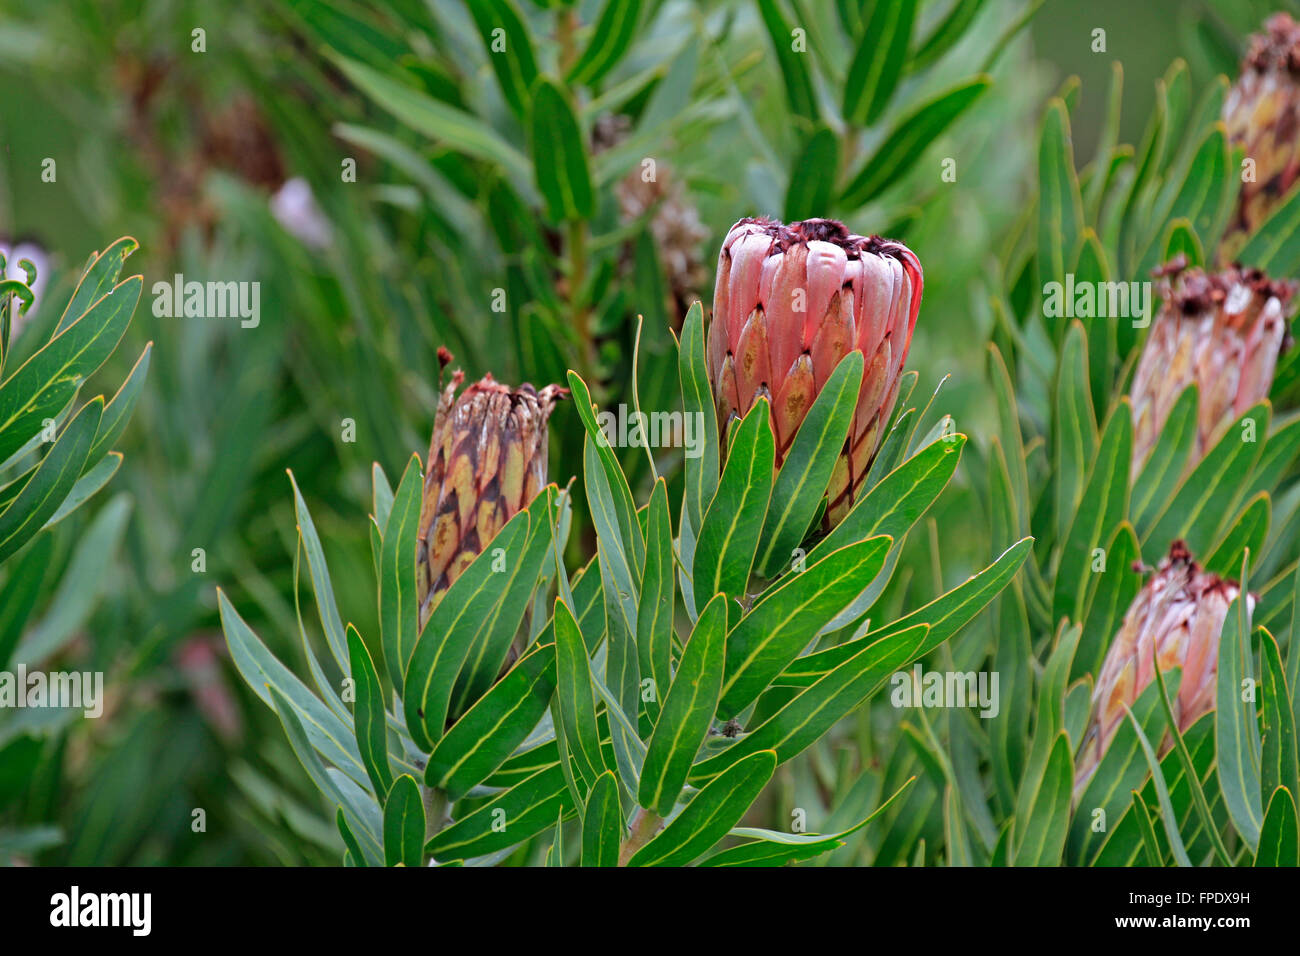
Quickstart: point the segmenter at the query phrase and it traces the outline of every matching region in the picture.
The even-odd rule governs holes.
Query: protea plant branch
[[[657,477],[647,500],[637,505],[584,379],[570,371],[569,385],[583,432],[582,481],[599,542],[595,556],[571,573],[562,559],[569,525],[567,495],[547,480],[545,426],[560,389],[509,389],[487,378],[457,394],[457,375],[444,386],[426,474],[413,456],[395,491],[376,465],[372,530],[382,634],[374,644],[341,623],[310,514],[299,497],[298,516],[323,627],[338,668],[355,687],[355,702],[344,701],[314,663],[315,691],[282,668],[222,594],[222,619],[236,666],[279,715],[294,749],[334,808],[349,864],[497,861],[527,846],[530,860],[598,865],[773,865],[818,856],[868,821],[795,843],[764,831],[733,832],[782,764],[814,745],[881,688],[892,673],[946,642],[1008,583],[1028,554],[1029,539],[1018,541],[977,575],[900,618],[878,608],[905,535],[948,484],[966,440],[945,419],[922,433],[919,414],[889,417],[894,394],[911,394],[899,375],[919,303],[920,272],[914,256],[897,244],[852,238],[837,223],[806,222],[787,263],[798,262],[818,312],[805,323],[762,292],[775,317],[772,342],[797,373],[769,394],[797,398],[773,417],[765,395],[742,409],[723,456],[709,374],[703,309],[696,302],[684,320],[678,357],[684,413],[708,422],[698,458],[687,458],[683,500],[670,508],[667,481]],[[834,497],[838,521],[828,536],[804,542],[820,503]],[[750,593],[750,570],[768,568],[761,591]],[[840,261],[838,275],[821,272],[825,257]],[[370,648],[383,649],[385,667],[376,667]]]

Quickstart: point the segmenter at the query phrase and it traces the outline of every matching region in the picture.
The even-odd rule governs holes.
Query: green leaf
[[[789,222],[815,217],[830,208],[838,173],[839,139],[827,125],[818,125],[807,138],[791,166],[784,204],[784,219]]]
[[[72,491],[83,469],[102,416],[104,405],[102,395],[82,406],[10,504],[0,512],[0,563],[6,560],[41,530]]]
[[[477,117],[441,102],[407,84],[396,80],[358,62],[335,55],[330,55],[346,77],[374,102],[410,128],[457,152],[501,166],[516,181],[527,181],[531,176],[530,162],[522,153]]]
[[[236,611],[223,591],[218,590],[218,601],[221,621],[233,662],[248,685],[263,702],[275,709],[271,688],[290,703],[303,722],[303,728],[312,747],[361,786],[369,780],[356,746],[354,729],[314,695],[301,681],[272,654]]]
[[[480,553],[447,590],[418,638],[409,662],[402,697],[407,727],[415,743],[428,753],[443,735],[456,680],[473,647],[491,625],[501,597],[501,577],[494,567],[498,554],[504,555],[507,563],[506,576],[521,562],[530,530],[531,510],[524,510],[513,516],[493,538],[492,550]]]
[[[793,551],[802,541],[817,511],[845,442],[856,406],[862,378],[864,360],[861,352],[853,351],[843,358],[822,387],[797,432],[775,482],[761,540],[756,566],[765,577],[773,578],[790,563]]]
[[[1060,862],[1069,825],[1071,791],[1073,779],[1073,764],[1069,736],[1063,731],[1056,736],[1043,772],[1031,801],[1029,814],[1019,843],[1015,849],[1015,866],[1054,866]]]
[[[700,454],[695,457],[687,455],[684,462],[685,482],[684,503],[686,515],[697,536],[703,522],[703,517],[716,491],[720,470],[717,419],[707,372],[702,307],[698,300],[690,308],[684,321],[679,350],[679,376],[683,394],[684,416],[700,425]]]
[[[909,73],[923,70],[941,57],[964,37],[983,5],[985,0],[955,0],[944,18],[919,45],[908,64]]]
[[[1093,551],[1105,545],[1126,514],[1128,507],[1130,462],[1133,442],[1132,414],[1127,399],[1122,399],[1113,410],[1090,468],[1079,503],[1064,539],[1057,576],[1053,607],[1053,621],[1066,617],[1073,621],[1082,621],[1085,599],[1092,576]]]
[[[57,524],[85,503],[105,486],[113,477],[122,463],[123,457],[121,453],[111,452],[93,467],[86,469],[55,512],[45,523],[43,528],[49,528]]]
[[[396,779],[387,795],[383,815],[385,861],[387,866],[403,865],[407,867],[419,867],[422,863],[426,818],[418,784],[410,775],[404,774]]]
[[[388,673],[394,687],[401,688],[405,681],[407,665],[418,638],[418,604],[416,569],[416,553],[423,488],[423,479],[418,456],[412,455],[392,499],[382,536],[378,598],[382,645]]]
[[[667,485],[662,477],[655,481],[648,508],[646,541],[647,545],[645,566],[639,595],[636,641],[639,657],[639,672],[642,679],[653,679],[656,690],[654,701],[647,702],[647,714],[656,720],[663,694],[672,681],[671,667],[676,597],[671,518],[668,508]]]
[[[467,5],[484,44],[488,60],[496,74],[504,98],[516,116],[522,117],[527,111],[530,89],[538,73],[527,25],[509,0],[472,0]]]
[[[628,862],[628,866],[682,866],[688,864],[712,847],[739,821],[771,778],[777,764],[777,755],[769,750],[763,750],[739,760],[701,789],[677,817],[633,855]]]
[[[1215,709],[1215,733],[1219,782],[1233,825],[1252,851],[1257,850],[1262,819],[1258,734],[1254,704],[1242,699],[1249,654],[1249,634],[1244,605],[1238,598],[1230,606],[1224,623],[1219,646]]]
[[[138,249],[138,242],[132,237],[122,237],[115,241],[102,253],[96,253],[91,256],[74,292],[55,330],[56,336],[78,320],[116,286],[125,260]]]
[[[353,866],[367,866],[367,856],[362,850],[360,844],[348,823],[342,808],[338,806],[335,816],[336,826],[345,845],[345,858],[350,857]]]
[[[776,0],[757,0],[760,15],[772,43],[785,86],[790,109],[796,115],[811,121],[818,120],[817,102],[808,65],[808,57],[794,50],[792,29],[784,17]]]
[[[617,775],[607,770],[599,775],[589,794],[582,821],[582,851],[581,862],[584,867],[614,867],[618,865],[619,852],[624,831]]]
[[[1168,503],[1180,478],[1197,436],[1198,388],[1193,384],[1182,391],[1176,400],[1137,479],[1133,484],[1131,508],[1137,530],[1144,535],[1149,531],[1161,508]]]
[[[1265,732],[1262,743],[1261,776],[1262,792],[1273,793],[1278,787],[1284,787],[1294,794],[1300,787],[1300,760],[1297,753],[1296,729],[1289,688],[1283,668],[1277,642],[1267,630],[1260,629],[1262,669],[1262,689],[1264,702]]]
[[[775,442],[769,425],[770,413],[767,399],[759,399],[742,421],[729,448],[726,464],[716,494],[705,515],[696,545],[693,568],[696,601],[721,593],[739,599],[745,592],[772,490],[775,453]]]
[[[1300,867],[1300,828],[1295,801],[1290,791],[1284,787],[1278,787],[1271,795],[1261,831],[1258,851],[1254,861],[1254,866],[1283,867]]]
[[[1115,367],[1117,363],[1116,322],[1093,317],[1086,325],[1090,389],[1094,409],[1106,409],[1109,405]],[[1082,232],[1082,241],[1074,268],[1076,288],[1089,286],[1099,289],[1110,280],[1110,268],[1105,249],[1093,230],[1085,227]]]
[[[717,594],[701,612],[664,700],[662,710],[649,741],[638,790],[638,804],[665,818],[670,814],[680,795],[695,757],[708,734],[718,704],[726,650],[727,598]]]
[[[329,648],[341,671],[347,669],[348,653],[343,625],[337,607],[333,586],[321,543],[309,511],[297,485],[294,475],[290,470],[289,476],[294,495],[296,519],[307,559],[318,611]]]
[[[843,845],[846,838],[864,828],[890,807],[917,779],[912,776],[869,815],[849,828],[828,834],[795,834],[745,828],[736,828],[731,831],[732,836],[756,836],[760,839],[738,845],[709,856],[698,865],[705,867],[775,867],[813,858]]]
[[[557,677],[556,703],[559,717],[557,727],[574,759],[579,774],[589,789],[606,769],[601,749],[589,661],[580,630],[570,610],[561,600],[557,599],[554,612],[556,645]]]
[[[1138,791],[1134,789],[1131,796],[1132,817],[1137,823],[1141,837],[1143,848],[1146,855],[1146,865],[1153,867],[1163,866],[1164,860],[1163,855],[1159,848],[1150,814]]]
[[[317,789],[341,809],[349,820],[350,828],[360,842],[367,862],[378,864],[383,858],[377,835],[365,826],[359,810],[347,796],[326,769],[309,740],[296,708],[275,686],[267,685],[272,707],[277,714],[295,755]]]
[[[152,343],[148,343],[120,388],[105,408],[93,445],[87,460],[87,468],[93,468],[110,450],[112,445],[122,437],[143,388],[150,364]]]
[[[1270,499],[1267,492],[1261,492],[1249,502],[1204,563],[1204,569],[1229,579],[1240,567],[1247,551],[1252,555],[1261,555],[1268,534],[1271,512]]]
[[[443,863],[459,859],[470,859],[503,850],[522,842],[555,825],[557,814],[570,812],[574,807],[560,765],[552,764],[531,775],[444,828],[426,844],[426,851]]]
[[[1094,459],[1097,443],[1096,423],[1089,386],[1086,335],[1080,322],[1074,320],[1067,329],[1061,355],[1055,400],[1055,434],[1054,454],[1056,534],[1062,540],[1068,529],[1068,525],[1078,506],[1088,463]]]
[[[1152,773],[1152,777],[1161,810],[1161,817],[1169,844],[1175,859],[1179,866],[1190,867],[1191,863],[1178,830],[1178,821],[1160,763],[1152,746],[1129,708],[1125,704],[1125,711],[1133,727]],[[1154,841],[1152,834],[1152,839],[1143,838],[1149,847]],[[1148,854],[1153,855],[1149,848]]]
[[[872,641],[864,646],[859,640],[843,646],[852,648],[855,653],[800,692],[752,731],[739,738],[723,751],[696,764],[689,778],[693,784],[708,780],[744,757],[757,751],[774,750],[780,763],[802,752],[882,686],[893,672],[904,666],[921,653],[929,626],[918,624]]]
[[[775,589],[768,591],[727,637],[726,669],[719,714],[728,717],[741,713],[809,645],[811,638],[841,613],[881,571],[892,539],[882,535],[832,552],[806,570],[790,572]]]
[[[393,778],[387,751],[387,729],[383,692],[376,669],[367,648],[354,627],[349,623],[347,633],[351,667],[350,673],[355,685],[354,723],[357,746],[376,795],[386,795],[393,786]]]
[[[1055,98],[1049,104],[1045,113],[1038,154],[1039,191],[1037,263],[1040,284],[1045,288],[1048,282],[1064,282],[1069,265],[1075,261],[1075,251],[1082,237],[1083,217],[1080,188],[1074,162],[1069,116],[1063,101]],[[1058,322],[1051,330],[1053,341],[1059,341],[1064,329]]]
[[[1271,411],[1267,402],[1261,402],[1249,410],[1231,425],[1220,440],[1182,482],[1150,531],[1143,538],[1143,543],[1152,542],[1158,547],[1178,539],[1185,539],[1193,553],[1203,553],[1208,549],[1214,533],[1231,509],[1239,491],[1244,486],[1264,443],[1243,440],[1243,424],[1250,418],[1258,435],[1267,434]]]
[[[965,435],[950,434],[927,445],[891,472],[857,502],[841,522],[811,550],[808,560],[816,561],[835,550],[877,535],[888,535],[899,542],[939,496],[955,471],[967,439]]]
[[[556,684],[555,646],[553,640],[543,643],[539,642],[512,667],[509,672],[469,709],[436,745],[427,765],[425,780],[428,785],[446,791],[453,800],[459,799],[499,768],[530,734],[549,708]]]
[[[1119,526],[1105,547],[1105,570],[1092,574],[1096,581],[1083,621],[1083,631],[1071,673],[1071,679],[1099,672],[1105,652],[1142,585],[1142,575],[1133,569],[1134,563],[1140,560],[1141,554],[1136,535],[1131,525],[1125,522]]]
[[[883,637],[896,636],[921,623],[930,625],[920,653],[926,653],[949,638],[974,617],[1010,582],[1030,552],[1033,538],[1025,538],[1010,547],[989,566],[955,588],[915,611],[856,640],[797,659],[781,675],[776,683],[787,686],[808,686]]]
[[[0,588],[0,670],[7,668],[23,634],[28,620],[42,592],[52,555],[54,537],[47,535],[40,538],[7,569],[7,576]]]
[[[884,112],[900,79],[907,56],[916,9],[916,0],[898,0],[898,2],[875,3],[849,66],[844,92],[842,114],[846,122],[858,126],[867,126],[876,122]]]
[[[1260,268],[1272,275],[1289,276],[1300,272],[1300,185],[1293,187],[1262,224],[1255,230],[1236,257],[1242,265]]]
[[[874,198],[890,184],[895,181],[906,167],[915,164],[925,149],[991,85],[991,77],[980,75],[933,97],[900,119],[882,141],[876,152],[870,157],[845,189],[840,199],[841,205],[851,209],[858,208]]]
[[[567,81],[572,84],[592,86],[605,76],[619,61],[627,51],[635,37],[643,6],[643,0],[606,0],[587,47],[567,75]]]
[[[126,330],[140,295],[142,279],[137,275],[121,283],[97,301],[80,317],[33,355],[0,385],[0,461],[4,461],[40,431],[46,418],[55,418],[72,400],[82,384],[113,352]],[[103,401],[100,397],[96,420],[103,413]],[[90,449],[88,445],[82,460],[83,466]]]
[[[632,577],[641,575],[645,556],[645,545],[629,486],[597,418],[589,390],[582,378],[570,369],[567,377],[576,409],[598,457],[609,494],[609,501],[602,495],[593,496],[593,478],[589,475],[586,482],[588,501],[592,507],[593,519],[603,544],[612,553],[619,552],[618,563],[624,566],[630,595],[636,594]]]
[[[549,217],[554,222],[591,219],[595,208],[595,199],[585,144],[573,110],[560,87],[542,75],[535,84],[529,116],[529,138],[537,186],[546,201]]]
[[[552,540],[558,492],[554,485],[547,485],[529,505],[530,524],[521,555],[499,576],[495,586],[499,598],[475,640],[458,676],[452,711],[453,717],[458,717],[491,688],[507,661],[512,643],[519,631],[534,594],[547,574],[552,558]]]

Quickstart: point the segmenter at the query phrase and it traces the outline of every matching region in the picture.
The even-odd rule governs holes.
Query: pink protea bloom
[[[849,436],[828,487],[827,529],[840,521],[852,506],[877,451],[894,404],[921,302],[924,275],[918,258],[903,244],[886,239],[853,235],[837,220],[812,219],[785,225],[767,218],[746,218],[731,227],[719,256],[712,323],[708,340],[708,363],[722,436],[733,417],[744,416],[761,397],[770,400],[777,468],[781,465],[808,410],[840,360],[852,350],[864,353],[865,371]]]
[[[1219,642],[1230,605],[1240,594],[1240,585],[1199,567],[1182,541],[1175,541],[1169,552],[1134,599],[1106,655],[1093,692],[1091,716],[1076,763],[1075,796],[1079,797],[1125,718],[1125,706],[1131,707],[1153,681],[1157,662],[1162,674],[1181,666],[1182,677],[1176,698],[1171,701],[1180,733],[1214,708]],[[1254,597],[1247,595],[1248,610],[1253,611]]]
[[[1269,395],[1279,356],[1289,343],[1286,315],[1296,284],[1271,280],[1260,270],[1234,267],[1213,273],[1187,268],[1181,256],[1157,272],[1162,284],[1163,307],[1153,322],[1130,389],[1135,435],[1132,475],[1136,476],[1146,461],[1180,394],[1190,385],[1198,386],[1198,436],[1187,467],[1192,468],[1223,435],[1234,420]]]

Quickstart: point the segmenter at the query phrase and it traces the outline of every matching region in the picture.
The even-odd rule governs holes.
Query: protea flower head
[[[839,221],[812,219],[785,225],[766,218],[746,218],[734,225],[724,241],[718,264],[712,324],[708,340],[708,362],[722,435],[733,416],[744,416],[761,396],[769,399],[778,468],[813,401],[841,359],[853,350],[864,353],[864,375],[848,440],[830,481],[825,526],[837,524],[851,507],[878,447],[893,406],[921,302],[923,275],[918,258],[900,242],[853,235]]]
[[[427,463],[417,543],[417,574],[421,629],[447,589],[511,518],[529,505],[547,482],[548,447],[547,422],[556,402],[567,394],[567,389],[552,384],[538,391],[529,383],[514,389],[495,381],[490,374],[457,395],[464,374],[457,370],[443,391],[438,405]],[[452,358],[443,348],[438,353],[444,367]]]
[[[1221,261],[1230,261],[1265,220],[1300,175],[1300,24],[1283,12],[1268,19],[1264,33],[1254,35],[1237,80],[1224,101],[1223,118],[1231,145],[1244,147],[1246,158],[1254,162],[1254,178],[1242,183],[1236,214],[1221,247]]]
[[[1269,394],[1280,353],[1290,344],[1285,312],[1296,289],[1295,283],[1272,281],[1258,269],[1232,268],[1215,273],[1186,268],[1182,256],[1157,272],[1162,284],[1163,306],[1151,326],[1132,384],[1131,394],[1135,431],[1135,451],[1132,462],[1133,476],[1139,472],[1165,424],[1177,398],[1188,385],[1197,384],[1199,396],[1197,437],[1189,467],[1220,439],[1233,420]]]
[[[1199,567],[1182,541],[1176,541],[1133,601],[1106,655],[1093,693],[1091,717],[1076,764],[1075,795],[1080,796],[1125,717],[1124,705],[1131,707],[1153,680],[1157,663],[1162,674],[1181,666],[1183,674],[1176,698],[1171,701],[1180,733],[1214,708],[1219,641],[1229,607],[1241,592],[1239,586]],[[1248,607],[1253,610],[1254,598],[1248,595]]]

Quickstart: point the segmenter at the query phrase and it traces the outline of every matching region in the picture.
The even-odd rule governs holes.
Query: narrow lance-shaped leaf
[[[771,778],[777,764],[777,755],[769,750],[762,750],[738,761],[700,790],[682,812],[658,834],[649,841],[629,859],[628,866],[683,866],[702,855],[727,833],[745,813]]]
[[[555,623],[557,674],[556,704],[559,716],[557,731],[562,732],[567,746],[575,761],[578,772],[589,788],[606,768],[601,752],[590,666],[582,636],[572,613],[564,603],[557,599],[555,606]]]
[[[843,358],[822,387],[800,426],[775,482],[763,531],[756,567],[767,577],[773,577],[789,563],[794,548],[800,544],[816,513],[847,435],[862,380],[864,360],[861,352],[853,351]]]
[[[769,424],[769,404],[760,398],[742,421],[729,447],[727,462],[715,496],[705,516],[696,547],[694,562],[694,583],[697,600],[720,593],[739,598],[745,592],[772,490],[775,453],[775,443]]]
[[[707,735],[717,708],[725,654],[727,618],[726,596],[716,595],[700,614],[663,703],[663,707],[649,742],[639,786],[638,799],[640,805],[664,817],[670,814],[680,795],[692,763]]]
[[[617,777],[612,771],[606,771],[599,775],[589,794],[582,821],[582,865],[586,867],[617,867],[620,847],[624,832]]]
[[[382,537],[378,598],[382,643],[387,670],[394,687],[402,688],[408,661],[417,641],[416,546],[422,489],[422,477],[418,457],[413,455],[408,462],[392,500]]]
[[[882,569],[892,539],[882,535],[832,552],[805,570],[791,572],[776,588],[767,593],[728,635],[725,676],[719,713],[726,717],[734,716],[759,697],[769,684],[808,646],[810,634],[815,634],[842,611]]]
[[[393,786],[393,778],[387,751],[387,731],[383,692],[376,670],[368,650],[354,627],[349,625],[347,631],[350,659],[350,674],[355,687],[354,724],[357,746],[376,795],[382,799]]]
[[[543,76],[538,79],[533,90],[529,121],[529,137],[537,187],[545,199],[549,216],[553,222],[590,219],[594,211],[595,199],[584,141],[572,108],[561,90],[554,82]]]
[[[860,126],[871,125],[883,114],[898,83],[907,55],[916,9],[916,0],[898,0],[898,2],[874,4],[849,67],[843,98],[843,114],[847,122]]]
[[[410,775],[403,774],[396,779],[385,801],[383,822],[384,830],[385,862],[389,866],[403,865],[407,867],[419,867],[422,860],[426,821],[424,809],[418,785]]]

